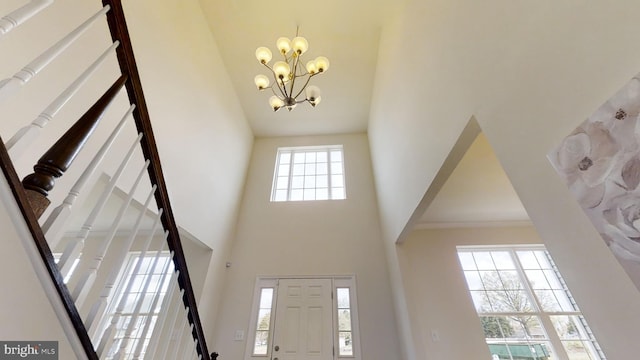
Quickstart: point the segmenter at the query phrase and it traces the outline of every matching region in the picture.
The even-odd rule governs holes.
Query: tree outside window
[[[523,360],[601,360],[605,357],[546,250],[541,247],[531,249],[498,247],[494,249],[473,249],[459,248],[458,253],[470,293],[479,316],[487,343],[494,359]]]

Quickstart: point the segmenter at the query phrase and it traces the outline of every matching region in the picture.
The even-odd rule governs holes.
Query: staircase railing
[[[53,62],[105,14],[112,42],[92,64],[55,97],[36,119],[23,127],[5,143],[0,137],[0,165],[49,274],[74,329],[76,338],[86,359],[210,359],[181,241],[170,203],[148,111],[122,7],[121,0],[102,0],[103,8],[12,76],[0,81],[0,102],[10,99]],[[121,73],[97,101],[57,140],[48,140],[44,127],[56,117],[115,51]],[[28,20],[37,21],[37,14],[53,4],[54,0],[25,0],[25,5],[0,19],[0,50],[2,38]],[[37,162],[32,173],[21,180],[14,163],[29,154],[30,147],[37,139],[54,143]],[[80,157],[84,170],[70,188],[67,181],[56,183]],[[50,207],[49,193],[55,190],[69,193],[55,208]],[[98,127],[113,126],[110,136],[96,140],[92,136]],[[117,109],[122,102],[124,86],[129,108]],[[91,158],[89,143],[96,147],[96,141],[101,145]],[[117,125],[106,124],[119,112]],[[110,167],[103,163],[106,157],[116,164]],[[131,131],[131,117],[135,125],[135,132]],[[97,230],[106,221],[110,226]],[[129,147],[129,151],[111,151]],[[119,208],[114,216],[110,210]],[[156,208],[150,207],[155,198]]]

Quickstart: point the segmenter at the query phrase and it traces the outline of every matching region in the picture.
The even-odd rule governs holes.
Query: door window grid
[[[279,202],[284,201],[337,200],[346,199],[342,146],[334,145],[335,146],[283,148],[278,149],[271,201]]]
[[[521,248],[511,249],[500,248],[492,249],[469,249],[459,248],[458,254],[473,301],[480,318],[488,345],[495,359],[518,359],[523,358],[540,359],[599,360],[606,359],[558,271],[549,254],[544,248],[526,249]],[[557,354],[552,354],[552,345]]]
[[[350,288],[342,288],[336,288],[338,326],[338,354],[340,357],[345,356],[353,357],[353,347],[352,324],[351,311],[350,292]]]
[[[274,294],[274,288],[262,288],[260,294],[258,313],[255,329],[255,338],[253,350],[253,355],[267,355],[271,329],[271,317]]]

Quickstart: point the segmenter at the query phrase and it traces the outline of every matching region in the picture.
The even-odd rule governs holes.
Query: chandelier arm
[[[279,91],[283,98],[287,98],[286,97],[285,93],[283,93],[282,89],[279,84],[277,78],[276,80],[276,84],[274,85],[278,85],[276,87]],[[273,85],[269,86],[271,87],[272,91],[276,96],[280,97],[275,91],[273,87]]]
[[[261,62],[261,64],[270,70],[275,77],[275,72],[273,70],[267,63]]]
[[[287,92],[286,86],[283,80],[280,80],[276,79],[276,83],[277,83],[281,93],[283,94],[284,98],[288,98],[289,96],[289,94]]]
[[[310,81],[310,79],[316,74],[307,74],[309,75],[305,83],[298,93],[296,95],[294,98],[294,99],[301,95],[301,94],[304,90]],[[302,76],[304,76],[303,74]]]
[[[291,79],[290,94],[293,94],[294,89],[295,81],[297,77],[297,70],[299,62],[300,54],[297,55],[299,56],[295,56],[294,61],[294,65],[292,75],[293,73],[293,78]],[[297,94],[294,98],[293,96],[294,99],[297,98]]]

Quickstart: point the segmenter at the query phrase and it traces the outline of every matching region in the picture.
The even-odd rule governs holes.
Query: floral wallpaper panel
[[[640,92],[640,74],[634,78],[562,141],[560,145],[548,154],[548,158],[588,216],[611,250],[622,263],[631,263],[640,264]],[[640,275],[628,273],[635,282]],[[630,267],[624,267],[628,272]]]

